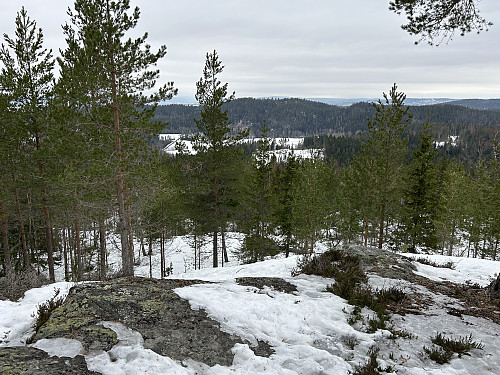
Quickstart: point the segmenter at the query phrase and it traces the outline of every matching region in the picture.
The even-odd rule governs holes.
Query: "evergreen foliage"
[[[236,143],[248,134],[247,130],[242,130],[236,135],[231,135],[230,122],[228,118],[227,110],[223,109],[223,105],[231,101],[234,97],[234,93],[228,96],[227,89],[228,84],[220,82],[218,77],[224,68],[215,50],[211,53],[207,53],[202,76],[196,85],[197,89],[196,98],[201,106],[200,119],[195,120],[199,132],[193,137],[194,147],[197,153],[195,159],[200,198],[198,202],[198,211],[201,207],[207,215],[205,225],[207,231],[213,234],[213,267],[218,267],[218,253],[217,232],[224,232],[233,207],[238,203],[235,194],[236,183],[238,179],[235,162],[239,160],[238,151],[235,147]]]
[[[54,62],[51,51],[47,51],[43,46],[43,33],[41,29],[37,29],[36,22],[29,17],[23,6],[15,18],[16,29],[14,38],[4,35],[5,42],[0,51],[0,59],[3,65],[0,75],[0,87],[3,99],[7,101],[4,107],[10,118],[2,124],[7,127],[10,139],[6,142],[14,147],[6,154],[10,158],[9,173],[13,182],[23,180],[28,184],[22,187],[30,186],[35,190],[29,193],[39,206],[39,210],[43,213],[43,224],[45,232],[45,241],[50,280],[55,281],[54,271],[53,244],[51,230],[51,219],[49,211],[48,178],[48,171],[50,160],[50,144],[48,140],[51,129],[51,123],[49,103],[53,94],[53,72]],[[2,200],[1,212],[6,273],[12,272],[8,240],[4,239],[8,236],[7,219]],[[19,196],[19,190],[14,186],[16,199],[18,204]],[[29,267],[29,261],[24,247],[25,255],[25,264]],[[20,212],[18,209],[18,221],[23,222]],[[0,200],[4,199],[4,194],[0,193]]]
[[[333,246],[343,241],[413,251],[427,250],[455,256],[459,247],[465,256],[498,258],[500,234],[500,149],[495,139],[500,121],[500,112],[477,110],[451,105],[408,108],[404,103],[406,97],[393,86],[383,101],[340,107],[298,99],[236,99],[219,79],[224,68],[215,50],[207,54],[202,76],[196,85],[199,107],[155,106],[176,93],[171,83],[153,91],[159,72],[154,65],[167,53],[163,45],[155,54],[146,43],[147,34],[133,40],[125,37],[137,24],[141,13],[126,0],[76,0],[63,31],[67,43],[58,60],[60,75],[54,80],[52,52],[43,49],[43,35],[23,8],[17,15],[15,37],[5,36],[0,53],[0,202],[1,272],[5,283],[30,285],[22,280],[46,271],[53,282],[55,265],[63,263],[66,281],[108,277],[106,239],[111,235],[119,235],[123,269],[120,274],[132,274],[134,262],[153,253],[153,244],[160,244],[162,278],[169,273],[166,244],[168,237],[186,233],[193,242],[195,267],[201,267],[200,245],[211,235],[213,267],[226,262],[225,233],[231,229],[246,235],[240,253],[245,262],[259,261],[282,251],[287,257],[293,252],[313,255],[317,241],[325,238]],[[339,280],[330,289],[359,304],[373,309],[388,298],[385,294],[359,288],[358,264],[326,254],[342,265],[354,273],[326,270]],[[196,154],[181,153],[171,158],[150,145],[165,125],[154,118],[171,120],[173,129],[198,130],[192,137]],[[318,149],[317,158],[303,159],[296,155],[278,162],[271,151],[279,147],[270,137],[276,136],[309,135],[303,146]],[[249,132],[262,138],[251,145],[239,143]],[[371,323],[374,330],[385,324],[383,309]],[[319,269],[322,261],[313,257],[311,262]],[[134,250],[134,240],[141,246]]]
[[[240,226],[246,234],[246,238],[240,251],[241,256],[245,262],[255,262],[259,260],[263,260],[265,256],[275,255],[280,251],[272,236],[274,228],[273,218],[278,206],[276,194],[273,194],[274,175],[273,172],[276,167],[276,161],[270,157],[269,153],[271,149],[271,142],[268,136],[269,129],[264,119],[261,130],[261,138],[259,139],[257,149],[254,156],[250,158],[250,166],[247,171],[248,177],[244,183],[243,209],[239,219]]]
[[[368,183],[373,199],[370,203],[374,204],[376,213],[378,217],[378,247],[382,248],[386,238],[385,228],[389,220],[396,217],[401,187],[401,179],[404,160],[407,150],[407,139],[403,137],[404,130],[411,118],[409,108],[404,106],[405,94],[396,91],[398,87],[394,84],[388,95],[384,93],[385,104],[380,100],[375,105],[375,115],[373,120],[368,120],[369,134],[368,140],[362,145],[361,156],[364,160],[367,176]]]
[[[401,220],[403,224],[403,233],[407,237],[405,242],[409,244],[410,251],[416,252],[417,245],[427,249],[432,249],[436,248],[438,243],[437,234],[435,226],[441,207],[440,192],[441,188],[437,168],[434,160],[437,154],[433,146],[432,124],[426,123],[420,135],[419,148],[414,151],[412,163],[410,163],[403,194],[403,212]]]
[[[408,22],[402,26],[402,29],[413,35],[417,35],[421,38],[416,43],[426,40],[431,45],[435,44],[439,45],[444,40],[448,41],[453,38],[457,30],[461,36],[471,32],[479,32],[487,30],[493,24],[482,17],[476,4],[480,1],[474,0],[441,0],[437,1],[429,0],[394,0],[389,3],[389,9],[399,14],[405,13]]]
[[[72,124],[70,131],[79,135],[83,131],[88,138],[103,144],[92,145],[92,149],[98,153],[96,158],[90,160],[106,160],[110,161],[109,177],[116,181],[116,199],[118,211],[118,229],[121,240],[122,262],[122,271],[124,275],[133,275],[134,257],[130,210],[130,189],[133,185],[129,176],[133,176],[134,159],[147,150],[144,139],[155,135],[159,132],[158,124],[151,122],[155,107],[144,107],[146,105],[171,98],[176,92],[172,83],[166,84],[155,93],[145,96],[142,92],[152,90],[159,75],[159,70],[150,69],[166,54],[166,46],[161,46],[157,53],[152,53],[148,44],[146,44],[147,34],[134,40],[125,38],[125,34],[136,26],[140,15],[138,7],[130,12],[130,2],[126,0],[117,1],[101,0],[75,0],[74,10],[67,10],[72,22],[63,27],[67,45],[59,62],[61,69],[60,91],[62,97],[67,98],[66,109],[76,111],[80,118]]]

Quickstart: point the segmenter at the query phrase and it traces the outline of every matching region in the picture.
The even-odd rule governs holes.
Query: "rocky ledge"
[[[11,347],[0,349],[0,373],[3,375],[26,374],[31,375],[44,375],[48,374],[53,375],[73,374],[84,375],[93,375],[98,373],[88,370],[84,357],[80,355],[74,358],[64,357],[52,357],[44,351],[35,348],[27,347]]]
[[[41,326],[32,339],[33,343],[41,339],[63,338],[79,340],[86,351],[97,350],[108,351],[118,343],[116,332],[100,324],[105,321],[118,322],[131,329],[140,333],[144,340],[144,348],[150,349],[159,354],[182,362],[189,359],[212,366],[216,364],[227,366],[232,364],[234,355],[231,350],[236,343],[248,344],[256,355],[268,357],[274,352],[266,342],[260,342],[254,347],[247,341],[221,330],[218,322],[212,319],[202,310],[193,310],[188,302],[177,295],[173,289],[205,282],[194,280],[163,280],[129,277],[104,282],[80,284],[72,288],[63,304],[53,311],[48,321]],[[68,365],[85,365],[84,357],[78,356],[73,359],[51,357],[34,348],[20,347],[0,349],[0,373],[53,374],[72,373],[66,371]],[[73,373],[87,373],[82,370]]]

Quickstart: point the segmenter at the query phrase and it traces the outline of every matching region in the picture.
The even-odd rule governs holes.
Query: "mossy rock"
[[[280,278],[270,277],[243,277],[241,278],[237,278],[236,281],[239,285],[255,287],[259,289],[263,289],[266,286],[280,292],[292,294],[297,291],[296,286]]]
[[[344,245],[341,249],[344,253],[352,255],[359,256],[360,261],[364,272],[369,273],[374,273],[382,277],[396,279],[401,279],[412,280],[414,276],[413,272],[417,269],[412,263],[410,259],[393,252],[372,247],[367,247],[356,245]]]
[[[0,348],[0,374],[5,375],[16,375],[20,374],[29,375],[64,375],[68,374],[91,375],[98,374],[97,372],[89,371],[86,364],[84,357],[80,355],[74,358],[49,356],[48,354],[41,350],[29,347],[10,347],[8,348]]]
[[[115,332],[98,324],[104,321],[118,322],[142,335],[144,339],[144,347],[157,353],[180,361],[190,358],[196,361],[205,363],[210,366],[217,364],[228,366],[232,364],[233,356],[232,349],[236,343],[249,343],[236,336],[221,331],[219,323],[209,318],[204,310],[192,310],[188,301],[181,298],[172,290],[174,289],[205,282],[193,280],[162,280],[133,277],[129,277],[103,282],[77,285],[71,289],[63,305],[54,310],[47,322],[42,325],[34,337],[34,340],[60,337],[80,340],[85,349],[96,349],[109,350],[118,342]],[[255,350],[258,355],[270,355],[274,352],[266,343],[259,343]]]

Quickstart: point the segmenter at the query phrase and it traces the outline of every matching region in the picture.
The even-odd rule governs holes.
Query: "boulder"
[[[205,282],[194,280],[163,280],[129,277],[104,282],[80,284],[71,289],[63,305],[53,311],[48,321],[42,325],[34,337],[34,341],[41,339],[60,338],[78,339],[86,350],[110,350],[118,341],[113,330],[103,327],[100,323],[104,321],[118,322],[142,335],[145,348],[179,361],[190,359],[212,366],[217,364],[227,366],[232,364],[234,356],[232,349],[236,343],[248,344],[258,356],[270,356],[274,351],[265,342],[259,342],[255,348],[247,341],[221,330],[219,322],[209,318],[204,310],[192,310],[189,302],[179,297],[172,289]]]
[[[489,286],[487,288],[487,295],[492,299],[500,299],[500,273],[497,278],[491,282]]]

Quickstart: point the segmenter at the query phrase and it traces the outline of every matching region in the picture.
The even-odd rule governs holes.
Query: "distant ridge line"
[[[463,106],[473,109],[486,110],[500,110],[500,99],[462,99],[440,98],[407,98],[404,104],[411,106],[422,106],[442,104],[449,104]],[[273,96],[269,97],[251,98],[264,100],[269,99],[297,99],[344,107],[347,107],[354,104],[362,102],[368,103],[377,102],[378,98],[297,98],[277,96]],[[194,98],[187,96],[182,96],[178,97],[174,97],[172,100],[160,103],[162,105],[176,104],[194,106],[198,104]],[[246,99],[242,97],[236,99]]]

